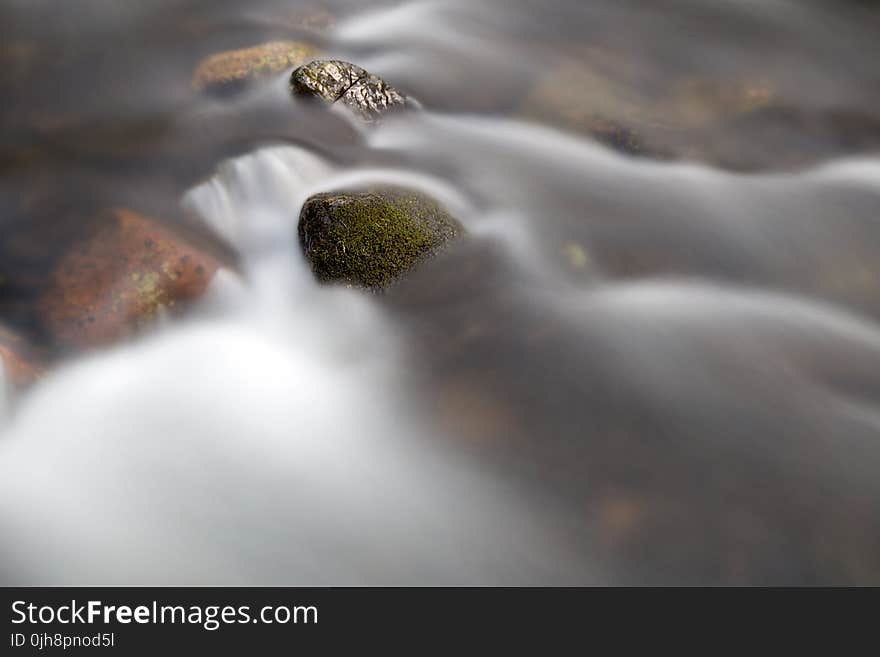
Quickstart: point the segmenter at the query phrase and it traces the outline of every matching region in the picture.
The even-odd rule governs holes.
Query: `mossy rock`
[[[239,91],[254,81],[276,75],[303,64],[317,54],[317,50],[309,44],[295,41],[275,41],[253,47],[223,52],[208,57],[201,61],[192,77],[192,85],[195,90],[218,94],[225,94]]]
[[[324,282],[339,281],[376,290],[383,289],[463,233],[462,225],[436,201],[416,191],[397,188],[384,188],[369,190],[318,194],[308,199],[303,207],[298,227],[300,242],[317,278]]]

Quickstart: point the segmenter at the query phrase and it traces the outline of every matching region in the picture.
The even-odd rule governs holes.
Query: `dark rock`
[[[452,239],[462,234],[463,230],[459,222],[434,200],[418,192],[397,188],[365,191],[349,191],[319,194],[307,200],[302,210],[298,229],[301,243],[316,276],[323,281],[340,281],[373,289],[383,289],[422,261],[442,248]]]
[[[355,65],[341,61],[313,61],[294,70],[291,76],[291,87],[293,91],[300,94],[317,96],[329,103],[333,103],[340,99],[345,92],[360,80],[370,75],[367,71]]]
[[[413,107],[413,103],[383,80],[374,75],[370,76],[359,81],[345,92],[340,100],[348,107],[354,111],[367,121],[371,121],[396,108]]]
[[[309,95],[318,97],[330,104],[338,102],[342,103],[367,122],[374,121],[391,111],[407,108],[419,107],[417,103],[389,85],[382,79],[353,64],[336,60],[320,60],[311,62],[298,68],[292,73],[290,83],[292,92],[298,95]]]

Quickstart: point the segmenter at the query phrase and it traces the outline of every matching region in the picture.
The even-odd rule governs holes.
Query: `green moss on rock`
[[[302,210],[299,225],[300,241],[316,276],[323,281],[339,281],[374,289],[384,288],[462,233],[461,225],[434,200],[420,193],[402,189],[381,189],[375,190],[318,194],[307,200]]]

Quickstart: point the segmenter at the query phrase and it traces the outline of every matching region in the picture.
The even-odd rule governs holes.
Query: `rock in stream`
[[[315,274],[321,281],[339,281],[376,290],[385,288],[422,261],[439,251],[450,241],[463,233],[462,225],[433,199],[421,193],[401,188],[385,188],[368,191],[347,191],[318,194],[307,200],[302,209],[298,228],[300,241]]]
[[[255,81],[276,75],[304,63],[317,54],[317,50],[309,44],[295,41],[274,41],[253,47],[217,53],[202,60],[193,74],[192,85],[195,90],[218,94],[226,94],[238,91]]]
[[[417,108],[419,104],[388,84],[384,80],[353,64],[337,60],[317,60],[301,66],[292,72],[290,83],[294,95],[319,97],[329,104],[340,102],[365,121],[372,122],[393,111],[409,108]]]
[[[214,258],[190,245],[160,222],[126,209],[117,209],[104,212],[91,220],[89,235],[71,248],[54,269],[50,286],[39,301],[39,308],[44,326],[61,347],[68,348],[89,348],[106,345],[132,334],[140,327],[155,319],[162,309],[171,310],[177,305],[200,296],[205,290],[219,266]]]

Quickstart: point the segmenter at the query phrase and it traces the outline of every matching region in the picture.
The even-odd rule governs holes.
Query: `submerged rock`
[[[292,39],[304,38],[324,42],[336,26],[337,20],[335,15],[323,2],[303,4],[303,0],[297,0],[293,2],[249,3],[256,6],[249,6],[242,29],[259,30],[266,34]],[[210,23],[196,18],[189,22],[187,36],[196,39],[212,38],[215,34]]]
[[[298,228],[300,241],[316,276],[323,281],[339,281],[374,289],[384,288],[425,259],[431,256],[464,231],[461,224],[434,200],[416,191],[396,188],[318,194],[307,200],[302,209]]]
[[[336,27],[336,18],[326,7],[320,5],[294,6],[274,17],[273,23],[283,28],[314,35],[322,36],[331,32]]]
[[[522,118],[540,121],[589,135],[598,142],[632,155],[658,155],[660,149],[656,143],[656,120],[651,111],[651,101],[640,91],[639,87],[616,75],[617,70],[608,71],[601,65],[605,61],[592,52],[581,62],[569,62],[549,69],[536,80],[532,89],[524,97],[517,113]]]
[[[301,66],[292,72],[290,83],[293,94],[315,96],[330,104],[340,102],[366,121],[374,121],[391,111],[418,107],[417,103],[389,85],[384,80],[353,64],[337,60],[317,60]]]
[[[577,47],[571,50],[569,57],[539,74],[515,112],[519,117],[578,132],[621,152],[661,159],[690,160],[733,171],[796,170],[836,157],[875,152],[880,148],[880,120],[876,114],[842,106],[834,107],[802,103],[792,81],[770,76],[759,70],[683,76],[638,56],[610,49]]]
[[[295,41],[276,41],[248,48],[223,52],[207,57],[200,62],[192,78],[193,89],[215,93],[225,93],[238,91],[253,81],[272,76],[301,65],[317,54],[316,49],[308,44]]]
[[[197,297],[203,293],[219,266],[215,259],[189,245],[159,222],[128,210],[118,209],[105,212],[95,219],[89,235],[82,243],[74,245],[53,270],[49,288],[38,303],[41,318],[45,327],[61,346],[85,348],[106,344],[130,334],[157,316],[161,309],[171,309],[179,302]]]

